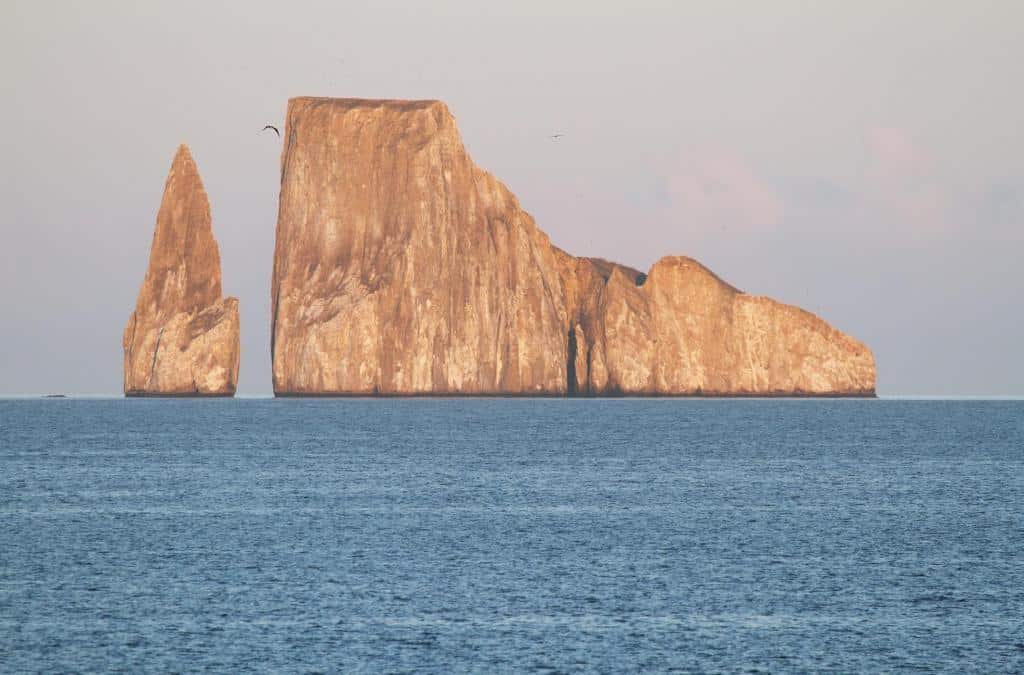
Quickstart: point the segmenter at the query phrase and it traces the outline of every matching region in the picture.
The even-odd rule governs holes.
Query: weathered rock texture
[[[876,377],[871,350],[808,312],[734,289],[691,258],[662,258],[647,274],[603,260],[573,257],[552,245],[504,185],[472,163],[462,144],[452,115],[442,102],[299,98],[289,101],[272,288],[272,351],[274,392],[280,395],[350,394],[663,395],[873,395]]]
[[[230,396],[235,393],[239,364],[239,319],[237,298],[222,297],[219,249],[212,233],[209,201],[194,161],[187,147],[182,144],[176,153],[166,184],[157,220],[147,272],[133,313],[124,332],[124,390],[126,395]]]

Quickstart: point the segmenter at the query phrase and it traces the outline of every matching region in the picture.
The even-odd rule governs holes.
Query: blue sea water
[[[644,671],[730,672],[879,671],[1007,672],[1024,670],[1024,401],[400,399],[358,400],[67,400],[0,400],[0,671],[156,671],[621,672]]]

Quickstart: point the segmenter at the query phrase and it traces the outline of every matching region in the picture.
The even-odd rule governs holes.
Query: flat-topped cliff
[[[163,395],[198,396],[229,396],[235,393],[239,366],[239,319],[237,298],[222,296],[219,248],[213,236],[209,201],[190,150],[182,144],[174,157],[158,214],[147,271],[123,337],[124,359],[124,393],[129,396]]]
[[[503,183],[474,165],[463,146],[453,116],[442,102],[299,98],[289,101],[281,164],[281,189],[272,285],[272,359],[274,392],[279,395],[415,394],[596,395],[874,395],[875,365],[870,349],[810,313],[767,298],[743,294],[691,259],[671,256],[658,261],[647,274],[605,260],[575,257],[554,246]]]

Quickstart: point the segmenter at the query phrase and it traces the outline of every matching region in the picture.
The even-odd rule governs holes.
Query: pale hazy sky
[[[576,254],[605,256],[644,269],[663,254],[691,254],[741,289],[803,306],[875,350],[881,394],[1024,394],[1024,3],[975,1],[760,2],[442,1],[423,2],[7,2],[0,9],[1,126],[4,139],[0,168],[0,393],[120,393],[123,333],[143,277],[164,180],[178,142],[189,143],[211,198],[214,233],[220,243],[225,293],[240,297],[242,321],[241,393],[269,393],[269,287],[278,194],[280,144],[262,125],[282,123],[287,98],[299,95],[443,99],[453,111],[473,160],[505,182],[556,244]]]

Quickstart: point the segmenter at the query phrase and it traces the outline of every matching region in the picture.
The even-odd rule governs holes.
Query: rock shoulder
[[[841,395],[864,396],[874,394],[875,368],[871,351],[861,343],[835,329],[811,313],[762,296],[751,296],[729,285],[695,260],[683,257],[666,257],[656,262],[640,286],[624,275],[613,274],[601,293],[594,334],[587,346],[597,367],[588,373],[587,392],[662,395]]]

